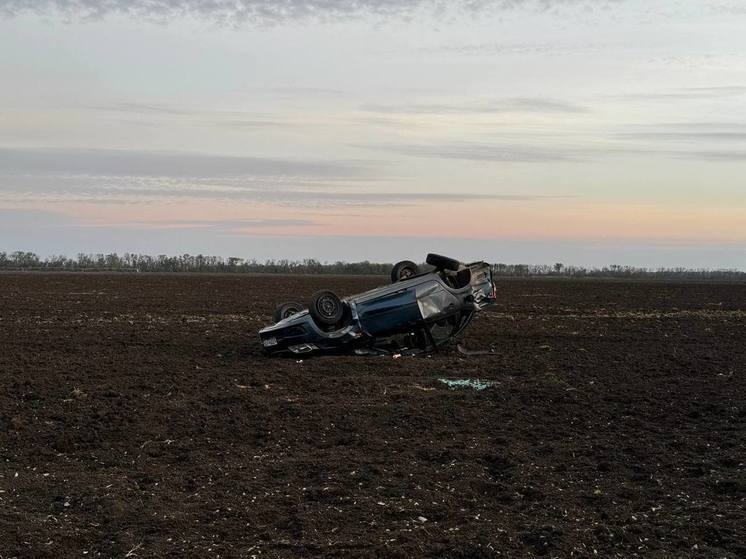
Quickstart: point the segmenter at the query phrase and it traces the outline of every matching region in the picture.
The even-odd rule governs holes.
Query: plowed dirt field
[[[505,280],[498,284],[499,304],[479,315],[462,340],[470,349],[494,349],[494,354],[465,357],[452,350],[428,356],[281,358],[263,357],[256,336],[279,301],[305,299],[324,286],[349,295],[381,284],[386,278],[219,275],[0,274],[0,557],[465,557],[746,557],[746,286],[735,284]],[[488,389],[450,388],[438,379],[477,379],[494,383]]]

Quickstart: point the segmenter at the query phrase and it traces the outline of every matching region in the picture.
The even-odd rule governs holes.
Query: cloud
[[[167,105],[133,102],[122,102],[105,105],[90,105],[81,107],[82,109],[99,112],[121,114],[131,117],[120,121],[130,124],[157,126],[180,120],[192,126],[197,125],[215,126],[236,129],[298,128],[303,125],[296,120],[292,120],[272,118],[267,114],[236,111],[223,111],[192,109]]]
[[[717,98],[734,97],[746,95],[746,86],[738,85],[729,85],[725,86],[701,87],[690,87],[654,92],[636,92],[611,95],[606,97],[618,100],[657,101],[687,100],[710,99]]]
[[[309,208],[360,207],[389,207],[414,205],[426,202],[462,202],[478,200],[489,200],[511,202],[532,201],[569,198],[566,196],[542,196],[518,194],[465,193],[461,192],[391,192],[372,190],[360,192],[281,189],[223,188],[167,184],[160,186],[156,181],[151,187],[144,187],[134,180],[130,185],[123,184],[115,188],[104,186],[97,182],[87,182],[81,177],[78,185],[52,188],[45,187],[37,188],[39,179],[33,179],[23,188],[3,188],[0,201],[21,202],[69,202],[115,204],[134,204],[154,201],[185,200],[203,200],[265,203],[278,206]],[[247,225],[255,227],[262,226],[259,221]]]
[[[684,122],[680,123],[664,123],[641,126],[635,130],[618,132],[610,136],[615,139],[639,142],[643,142],[648,146],[655,145],[658,149],[649,149],[635,148],[641,154],[654,154],[676,158],[695,159],[712,162],[743,161],[746,157],[744,150],[730,149],[732,146],[746,145],[746,124],[735,122]],[[630,152],[635,152],[633,148],[626,148]],[[723,149],[727,145],[729,149]]]
[[[615,48],[621,48],[620,45],[593,43],[562,44],[558,43],[516,43],[512,44],[491,42],[489,43],[458,44],[423,47],[416,50],[427,55],[439,54],[461,56],[523,55],[548,55],[555,56],[560,55],[579,54],[586,55],[593,52],[598,52]]]
[[[673,152],[671,154],[681,158],[690,159],[698,159],[713,162],[746,162],[746,150],[725,150],[721,151],[713,150],[697,150],[695,151],[681,151]]]
[[[268,218],[258,219],[249,218],[245,219],[219,220],[175,220],[141,221],[128,222],[127,226],[139,229],[169,229],[202,230],[215,233],[231,233],[259,229],[297,227],[311,227],[321,225],[317,221],[305,219],[278,219]],[[94,227],[107,227],[99,224]]]
[[[615,137],[623,139],[627,138],[632,139],[652,140],[675,141],[746,141],[746,131],[704,131],[690,130],[692,131],[668,132],[641,131],[639,132],[625,132],[616,134]]]
[[[269,93],[274,97],[284,99],[313,98],[338,98],[349,97],[350,93],[344,90],[299,86],[288,86],[284,87],[274,87],[269,89]]]
[[[704,130],[725,131],[746,132],[746,123],[729,121],[728,122],[718,121],[694,121],[690,122],[667,122],[651,125],[652,127],[667,130]]]
[[[272,24],[287,21],[348,17],[363,13],[386,15],[407,13],[424,6],[438,5],[442,2],[423,0],[289,0],[274,2],[263,0],[212,0],[208,2],[201,0],[109,0],[101,2],[86,0],[1,0],[0,11],[10,16],[25,12],[51,13],[80,18],[100,18],[113,14],[125,14],[140,18],[163,20],[188,16],[232,25],[246,23]],[[480,2],[466,2],[463,4],[477,6]]]
[[[225,120],[219,120],[209,123],[210,125],[228,129],[239,130],[257,130],[276,129],[297,128],[301,125],[297,122],[290,123],[285,121],[275,120],[245,119],[227,119]]]
[[[391,192],[380,184],[392,178],[375,173],[372,161],[311,162],[256,158],[239,158],[177,153],[122,152],[113,150],[57,150],[0,148],[0,202],[72,202],[124,204],[183,199],[266,203],[275,205],[310,208],[351,207],[380,207],[413,205],[424,202],[481,200],[530,201],[544,198],[531,195],[451,192]],[[243,227],[262,227],[263,221],[244,222]]]
[[[106,105],[100,105],[86,106],[82,108],[99,111],[118,112],[133,114],[145,114],[161,116],[195,116],[195,114],[201,114],[203,112],[163,105],[152,104],[133,102],[122,102]]]
[[[717,149],[724,144],[737,145],[746,143],[746,126],[736,123],[729,123],[720,128],[718,123],[708,123],[693,123],[690,130],[686,124],[653,125],[650,129],[619,132],[605,136],[568,137],[564,145],[550,144],[525,144],[492,142],[470,142],[353,144],[352,147],[377,151],[403,156],[437,159],[451,159],[482,162],[509,163],[594,162],[617,156],[631,156],[682,159],[696,159],[711,162],[746,161],[746,150],[732,149]]]
[[[80,150],[28,148],[0,148],[0,174],[53,174],[151,177],[155,176],[174,177],[199,177],[208,178],[246,176],[265,177],[308,177],[334,179],[349,178],[359,179],[372,175],[373,171],[365,162],[345,161],[315,161],[250,157],[235,157],[176,152],[152,152],[121,150],[84,149]]]
[[[718,1],[711,2],[709,8],[715,12],[722,13],[729,15],[739,15],[746,14],[746,5],[740,0],[716,0]]]
[[[572,151],[547,147],[540,147],[521,145],[496,144],[465,142],[455,142],[453,143],[431,144],[368,144],[355,146],[363,148],[409,156],[444,159],[459,159],[477,161],[539,163],[568,161],[578,159],[578,154]]]
[[[199,229],[227,233],[255,229],[319,226],[319,222],[307,219],[257,218],[248,218],[244,219],[214,220],[185,220],[179,219],[151,221],[133,221],[115,226],[118,227],[145,229]],[[77,220],[67,214],[45,210],[14,209],[0,208],[0,229],[51,228],[66,228],[75,227],[98,228],[109,228],[113,226]]]
[[[410,17],[416,12],[421,11],[445,17],[455,13],[479,14],[491,11],[507,11],[526,6],[539,10],[547,10],[568,5],[576,5],[590,10],[599,3],[588,0],[284,0],[280,1],[250,0],[101,0],[0,0],[0,13],[10,17],[29,12],[55,15],[77,19],[98,19],[117,14],[123,14],[139,19],[145,19],[165,22],[177,18],[188,17],[234,27],[247,24],[268,25],[302,21],[329,21],[370,16],[381,18]]]
[[[393,192],[375,188],[351,191],[332,189],[308,189],[301,186],[273,187],[252,184],[240,185],[197,184],[179,179],[155,178],[144,180],[140,177],[120,177],[115,181],[102,178],[81,176],[65,177],[23,177],[22,181],[9,182],[0,175],[0,202],[21,203],[29,202],[50,204],[60,202],[111,204],[134,204],[183,200],[261,203],[281,207],[313,208],[410,206],[430,202],[448,202],[455,203],[479,200],[513,202],[525,202],[568,198],[568,196],[539,196],[526,194],[450,192]],[[255,220],[243,223],[244,227],[265,227],[265,222]],[[171,226],[184,225],[178,222],[171,222]]]
[[[388,114],[469,114],[504,113],[583,113],[588,111],[583,106],[558,100],[543,98],[508,98],[510,99],[471,102],[462,104],[436,103],[384,104],[367,104],[359,107],[365,111]]]

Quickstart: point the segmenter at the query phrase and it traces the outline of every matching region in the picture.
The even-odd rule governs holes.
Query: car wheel
[[[458,271],[460,267],[460,262],[454,259],[440,255],[431,253],[427,255],[426,263],[433,266],[437,269],[443,270]]]
[[[321,326],[335,326],[339,324],[344,316],[345,306],[342,300],[332,290],[322,290],[315,293],[312,297],[309,311],[313,319]]]
[[[305,308],[302,304],[295,302],[287,302],[282,304],[277,307],[274,313],[274,321],[278,322],[287,318],[303,310]]]
[[[391,272],[391,282],[394,283],[410,278],[418,273],[418,266],[414,262],[408,261],[401,261],[394,265]]]

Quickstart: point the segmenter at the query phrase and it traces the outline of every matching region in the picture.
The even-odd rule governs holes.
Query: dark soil
[[[306,298],[322,286],[347,294],[376,286],[385,278],[172,275],[46,274],[0,274],[0,557],[405,557],[745,557],[746,543],[746,285],[544,281],[504,281],[498,287],[500,303],[479,316],[464,335],[468,349],[495,349],[495,354],[464,357],[453,351],[418,357],[267,358],[261,354],[255,331],[269,322],[275,303]],[[493,380],[486,390],[448,389],[439,378]]]

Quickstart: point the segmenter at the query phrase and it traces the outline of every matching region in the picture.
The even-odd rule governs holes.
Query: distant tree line
[[[535,276],[584,278],[649,278],[672,279],[709,279],[732,280],[746,280],[746,272],[734,269],[690,269],[682,267],[668,268],[651,268],[615,265],[611,265],[598,268],[589,268],[577,266],[566,266],[560,262],[553,265],[536,265],[495,263],[492,267],[494,276],[511,277],[530,277]]]
[[[63,256],[52,256],[41,258],[33,252],[16,251],[11,253],[0,252],[0,270],[13,271],[109,271],[132,272],[185,272],[315,274],[366,275],[388,275],[391,269],[391,263],[354,262],[320,262],[314,259],[292,260],[267,260],[262,262],[252,259],[187,254],[176,256],[159,255],[155,256],[129,253],[119,254],[79,254],[74,258]],[[614,265],[598,268],[588,268],[557,263],[553,265],[539,265],[494,263],[492,267],[495,277],[528,277],[537,276],[548,277],[597,278],[602,277],[627,278],[696,279],[746,280],[746,272],[737,270],[718,270],[675,268],[660,268],[654,269]]]
[[[134,272],[196,272],[229,273],[278,273],[368,275],[389,274],[392,264],[371,263],[366,261],[354,263],[341,262],[329,263],[322,263],[314,259],[306,259],[295,261],[283,259],[260,262],[254,259],[185,254],[177,256],[159,255],[155,256],[129,253],[119,255],[115,253],[105,254],[79,254],[74,258],[63,256],[53,256],[42,258],[31,252],[16,251],[11,253],[0,252],[0,270],[39,271],[111,271]]]

